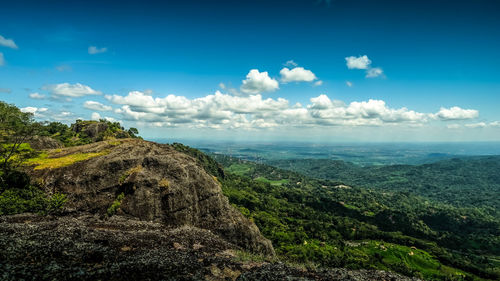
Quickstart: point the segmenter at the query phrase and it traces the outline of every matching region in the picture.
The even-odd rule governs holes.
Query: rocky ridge
[[[53,159],[62,158],[77,154],[84,155],[94,154],[98,156],[61,167],[29,170],[29,173],[50,193],[60,192],[68,196],[66,211],[75,213],[84,212],[105,216],[111,205],[116,201],[118,196],[123,193],[123,198],[116,209],[118,215],[126,215],[140,220],[158,222],[168,227],[192,226],[212,231],[232,243],[252,252],[274,255],[274,251],[270,242],[261,235],[257,227],[229,204],[227,198],[223,195],[217,179],[210,175],[191,157],[177,151],[170,146],[136,139],[124,139],[126,140],[107,141],[52,151],[49,157]]]

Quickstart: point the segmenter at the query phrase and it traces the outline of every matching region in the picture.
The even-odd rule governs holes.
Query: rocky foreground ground
[[[175,228],[167,228],[161,223],[147,222],[124,216],[117,216],[107,219],[103,219],[96,215],[62,216],[57,217],[23,214],[0,217],[0,280],[7,280],[388,280],[417,280],[392,273],[381,271],[334,269],[310,270],[299,267],[290,266],[273,259],[242,257],[243,253],[242,248],[226,241],[210,231],[190,226]]]

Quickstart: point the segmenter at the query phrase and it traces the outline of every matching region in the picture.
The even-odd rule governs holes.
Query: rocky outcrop
[[[316,270],[292,267],[271,259],[264,259],[258,256],[243,258],[236,245],[229,243],[211,231],[189,226],[167,229],[161,222],[150,222],[122,216],[115,216],[104,220],[97,215],[87,214],[57,217],[23,214],[0,217],[0,280],[201,280],[354,280],[358,281],[375,280],[410,281],[415,279],[388,272],[371,270],[326,269]]]
[[[257,227],[229,204],[228,200],[222,193],[218,179],[210,175],[191,157],[174,149],[170,146],[136,139],[127,139],[118,141],[106,141],[49,152],[51,158],[69,159],[71,155],[97,155],[89,159],[58,168],[34,169],[28,171],[32,177],[50,193],[60,192],[69,196],[65,211],[76,213],[86,212],[107,217],[109,212],[139,220],[155,222],[171,228],[190,226],[211,231],[229,242],[252,252],[274,255],[274,251],[270,242],[261,235]],[[115,209],[109,210],[115,201]],[[119,195],[123,193],[123,200]]]
[[[94,140],[97,139],[98,136],[103,133],[107,130],[109,126],[106,122],[88,121],[81,121],[74,124],[72,124],[72,130],[76,133],[83,133],[89,137]]]
[[[46,136],[34,136],[34,137],[30,139],[28,143],[30,144],[31,148],[38,150],[49,149],[53,149],[62,148],[63,146],[60,142],[50,137]]]

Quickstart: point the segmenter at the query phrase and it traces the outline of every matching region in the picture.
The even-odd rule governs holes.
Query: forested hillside
[[[481,207],[499,217],[500,203],[500,156],[483,156],[479,157],[470,157],[456,158],[423,165],[399,165],[362,167],[343,161],[323,159],[272,160],[268,164],[281,168],[303,173],[315,178],[338,180],[350,185],[372,188],[383,191],[390,191],[407,192],[441,202],[456,206]]]
[[[213,155],[224,167],[224,173],[213,174],[219,178],[226,196],[244,214],[255,221],[265,236],[271,240],[278,254],[287,260],[331,267],[366,268],[386,269],[427,279],[447,279],[455,280],[481,278],[496,279],[500,276],[498,256],[500,252],[500,220],[486,212],[472,208],[458,208],[451,205],[434,202],[421,197],[399,192],[384,192],[346,185],[339,181],[316,179],[270,166],[257,164],[221,155]],[[208,170],[219,171],[217,162],[208,160],[206,156],[191,148],[191,154],[207,166]],[[178,149],[190,153],[185,146],[177,145]]]

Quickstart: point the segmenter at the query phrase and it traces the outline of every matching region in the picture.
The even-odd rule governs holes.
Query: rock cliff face
[[[117,206],[111,212],[145,221],[157,222],[169,227],[191,226],[211,231],[225,239],[229,242],[252,252],[274,255],[274,251],[270,242],[261,235],[257,227],[229,204],[228,200],[222,193],[217,179],[207,173],[192,157],[174,150],[171,146],[135,139],[128,139],[117,141],[105,141],[51,152],[49,158],[62,159],[75,155],[91,155],[98,152],[95,157],[65,166],[54,168],[34,169],[29,172],[48,192],[60,192],[68,195],[67,211],[76,213],[87,212],[105,217],[108,210],[115,201]],[[122,192],[124,197],[119,199]]]

